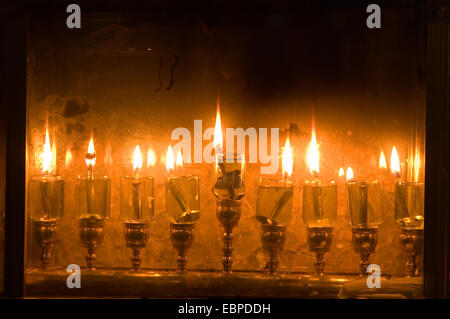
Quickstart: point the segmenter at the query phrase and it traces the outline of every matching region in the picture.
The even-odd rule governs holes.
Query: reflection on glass
[[[401,227],[416,228],[423,228],[424,215],[424,183],[416,182],[401,182],[395,185],[395,220]]]
[[[198,176],[170,176],[166,182],[166,210],[171,219],[176,223],[180,223],[195,222],[200,216],[199,180]]]
[[[240,200],[245,194],[244,182],[245,172],[245,155],[241,154],[215,154],[214,181],[213,194],[220,200],[230,199],[233,200]]]
[[[110,214],[111,181],[109,177],[105,176],[96,176],[94,177],[79,177],[75,179],[75,211],[81,220],[92,219],[96,219],[103,220],[109,218]]]
[[[347,198],[347,202],[350,222],[353,227],[371,227],[378,226],[382,220],[382,192],[380,183],[377,181],[350,181],[346,183]]]
[[[336,221],[337,213],[337,185],[333,180],[328,184],[322,184],[319,180],[313,181],[306,181],[303,188],[303,221],[310,227],[326,227],[333,226]]]
[[[292,208],[294,188],[291,181],[287,180],[279,180],[266,178],[262,178],[259,184],[257,194],[256,218],[263,223],[286,225],[292,220]]]
[[[146,221],[152,219],[154,215],[154,177],[133,177],[126,176],[121,179],[120,190],[120,216],[125,221]]]

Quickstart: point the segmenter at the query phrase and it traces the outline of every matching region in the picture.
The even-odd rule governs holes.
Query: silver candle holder
[[[411,277],[420,276],[417,265],[417,257],[421,255],[423,251],[424,241],[424,219],[423,215],[424,209],[424,183],[418,182],[400,182],[395,185],[395,218],[401,230],[400,239],[400,245],[403,251],[407,254],[408,258],[406,262],[406,267],[408,271],[408,275]]]
[[[120,215],[124,225],[124,235],[127,246],[132,250],[131,263],[132,269],[136,271],[140,269],[142,258],[142,252],[147,246],[150,234],[150,221],[154,216],[154,178],[149,176],[142,176],[138,173],[142,166],[142,157],[138,145],[135,150],[134,160],[135,162],[134,168],[135,172],[135,176],[126,176],[121,179],[120,190]]]
[[[224,229],[223,240],[223,270],[224,274],[230,274],[232,270],[233,259],[232,254],[233,248],[232,244],[233,236],[233,229],[238,225],[241,215],[241,200],[245,194],[244,182],[245,168],[245,155],[241,154],[225,154],[219,153],[215,155],[214,180],[214,184],[212,191],[218,200],[216,202],[216,215],[221,225]]]
[[[42,268],[47,269],[52,263],[54,246],[56,241],[57,225],[58,220],[63,216],[64,206],[64,180],[62,176],[48,175],[37,176],[32,177],[29,184],[29,214],[32,225],[33,236],[37,243],[41,246],[42,250],[40,258]]]
[[[268,258],[267,265],[268,272],[275,275],[279,262],[279,255],[283,249],[286,238],[286,234],[287,224],[292,220],[292,208],[294,189],[291,181],[287,180],[279,180],[268,178],[261,178],[258,187],[256,214],[256,218],[261,224],[261,238],[262,246]]]
[[[303,219],[307,227],[307,241],[311,252],[315,253],[316,259],[315,265],[316,274],[321,278],[324,274],[325,263],[324,258],[325,254],[329,251],[332,242],[333,234],[332,236],[333,227],[335,223],[337,215],[337,186],[335,182],[326,183],[322,183],[317,179],[305,182],[303,189]]]
[[[366,276],[369,263],[369,256],[374,253],[377,243],[378,226],[382,220],[382,190],[379,181],[366,181],[350,180],[346,182],[347,204],[350,224],[352,225],[352,242],[355,252],[360,255],[359,272],[361,276]]]
[[[166,182],[166,210],[172,221],[170,224],[170,236],[173,247],[178,251],[177,259],[178,271],[182,273],[186,271],[187,259],[187,252],[190,248],[194,239],[194,231],[196,223],[200,216],[199,180],[198,176],[188,175],[184,176],[170,176]]]

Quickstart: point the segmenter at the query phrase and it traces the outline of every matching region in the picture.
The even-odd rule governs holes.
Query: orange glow
[[[183,160],[181,150],[179,149],[177,154],[176,161],[176,166],[179,168],[183,167]]]
[[[313,175],[317,175],[319,172],[319,152],[317,143],[316,139],[315,124],[313,119],[312,126],[312,130],[311,141],[308,147],[307,154],[307,164],[310,171]]]
[[[73,158],[72,152],[71,152],[70,148],[67,148],[66,152],[65,161],[65,166],[66,168],[70,166],[72,162]]]
[[[352,168],[350,167],[347,168],[346,176],[346,180],[349,181],[353,179],[354,178],[354,174]]]
[[[293,154],[292,149],[290,143],[289,137],[288,136],[284,147],[282,151],[282,168],[283,176],[287,177],[292,175],[293,167]]]
[[[53,138],[52,153],[52,170],[56,168],[57,157],[56,144]]]
[[[108,147],[107,145],[105,155],[104,161],[105,165],[112,165],[113,163],[111,148],[111,147],[108,143]]]
[[[381,151],[380,155],[379,164],[379,168],[382,169],[387,169],[387,164],[385,155],[383,151]]]
[[[93,140],[92,136],[89,143],[88,149],[85,160],[86,164],[89,167],[87,168],[92,168],[95,166],[96,162],[96,154],[93,141]]]
[[[42,162],[42,170],[43,174],[49,174],[52,172],[53,168],[54,159],[53,157],[52,150],[49,139],[48,122],[46,124],[46,133],[44,146],[42,156],[41,154]]]
[[[398,154],[395,145],[392,150],[391,159],[390,166],[391,164],[391,171],[396,177],[400,177],[400,163]]]
[[[413,168],[414,174],[414,182],[418,182],[419,180],[421,163],[420,154],[420,152],[416,148],[414,159],[414,164]]]
[[[171,146],[169,146],[167,151],[166,158],[166,168],[169,172],[174,169],[174,164],[175,164],[173,151]]]
[[[138,172],[142,167],[142,157],[141,152],[138,144],[135,148],[133,159],[133,170],[134,170],[137,175],[138,173]]]
[[[217,155],[223,152],[223,139],[221,121],[219,103],[217,106],[217,111],[215,127],[214,132],[214,147]]]
[[[154,166],[155,166],[157,158],[156,157],[156,153],[151,149],[148,150],[147,159],[147,167]]]
[[[345,174],[344,169],[345,168],[341,167],[339,169],[338,175],[339,177],[343,177]]]

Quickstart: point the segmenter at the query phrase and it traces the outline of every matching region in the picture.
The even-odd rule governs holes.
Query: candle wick
[[[88,170],[88,178],[91,180],[93,180],[94,175],[93,173],[93,169],[92,165],[89,165]]]

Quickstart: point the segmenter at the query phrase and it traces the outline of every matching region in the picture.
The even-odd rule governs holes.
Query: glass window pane
[[[330,286],[319,291],[319,297],[335,297],[345,284],[353,283],[357,289],[344,290],[349,298],[365,292],[359,273],[366,274],[369,263],[378,265],[386,287],[397,287],[398,283],[421,283],[424,209],[425,135],[425,87],[417,72],[424,62],[423,38],[403,25],[424,26],[411,9],[385,11],[382,29],[371,32],[348,10],[332,10],[321,13],[322,20],[301,19],[302,12],[271,14],[226,16],[214,27],[192,16],[186,25],[177,20],[163,22],[156,17],[123,19],[114,14],[97,13],[85,16],[82,29],[69,31],[58,18],[31,18],[28,43],[27,201],[26,276],[28,296],[65,295],[79,293],[65,286],[68,265],[78,265],[93,289],[80,293],[97,297],[111,295],[132,296],[143,291],[147,296],[164,297],[173,291],[180,296],[224,292],[221,273],[232,270],[243,279],[234,283],[233,289],[258,297],[258,284],[262,272],[279,273],[301,287],[301,281],[328,275]],[[200,292],[192,287],[184,288],[169,279],[182,270],[208,282]],[[261,182],[265,177],[277,182],[268,186]],[[273,276],[270,286],[278,287],[282,284]],[[151,289],[159,279],[162,289]],[[243,278],[255,281],[248,288]],[[297,298],[308,292],[300,289]],[[106,282],[116,283],[112,289]]]

